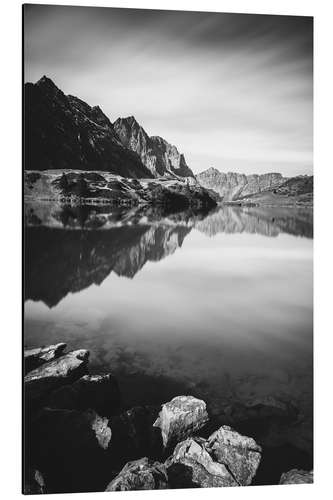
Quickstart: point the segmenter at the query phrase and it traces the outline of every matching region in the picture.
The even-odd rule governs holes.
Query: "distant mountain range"
[[[232,172],[224,173],[214,168],[209,168],[196,176],[199,183],[204,187],[215,190],[225,201],[234,200],[278,186],[285,181],[281,173],[270,173],[259,175],[256,174],[250,175],[241,174]]]
[[[260,204],[304,204],[311,205],[313,201],[313,176],[298,176],[289,178],[283,177],[281,173],[271,173],[246,175],[232,172],[224,173],[214,168],[210,168],[196,175],[196,179],[201,186],[214,191],[219,194],[221,201],[226,202],[236,201],[249,202]]]
[[[44,76],[35,84],[25,83],[24,102],[25,115],[24,156],[26,170],[71,169],[98,171],[104,171],[130,178],[175,177],[195,177],[187,165],[184,156],[178,152],[177,148],[160,137],[149,137],[142,127],[138,124],[134,117],[120,118],[113,124],[98,106],[92,107],[77,97],[65,95],[48,77]]]

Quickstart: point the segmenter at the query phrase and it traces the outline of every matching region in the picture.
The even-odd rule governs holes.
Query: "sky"
[[[149,135],[158,135],[175,145],[185,156],[187,163],[195,173],[214,167],[223,172],[233,171],[248,174],[254,173],[279,172],[286,176],[313,174],[313,19],[309,17],[211,13],[39,5],[26,5],[24,12],[24,80],[34,83],[45,74],[64,92],[79,97],[92,106],[99,105],[112,122],[119,117],[134,115]]]

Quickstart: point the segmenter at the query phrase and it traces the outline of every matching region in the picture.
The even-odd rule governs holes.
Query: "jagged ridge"
[[[187,166],[184,155],[178,152],[176,146],[170,144],[164,139],[158,136],[153,136],[149,137],[145,130],[136,120],[132,115],[126,118],[118,118],[114,124],[114,127],[123,145],[135,152],[139,155],[143,163],[155,177],[163,176],[194,177],[192,170]]]
[[[210,168],[205,171],[200,173],[196,177],[197,181],[204,187],[215,190],[223,199],[223,201],[228,201],[235,200],[260,192],[279,186],[286,180],[281,173],[267,173],[260,175],[256,174],[248,175],[231,172],[224,173],[214,168]]]
[[[24,90],[25,124],[24,149],[25,170],[65,169],[98,170],[108,171],[122,176],[135,178],[152,177],[151,173],[143,164],[137,154],[125,148],[117,135],[111,122],[98,106],[92,107],[76,97],[64,94],[50,79],[44,76],[36,84],[26,83]]]

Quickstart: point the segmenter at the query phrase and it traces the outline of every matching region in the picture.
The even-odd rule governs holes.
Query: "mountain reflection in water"
[[[275,237],[282,233],[286,233],[311,238],[313,233],[312,224],[312,212],[302,209],[272,209],[223,207],[208,213],[190,211],[172,214],[164,214],[155,209],[109,210],[105,207],[78,206],[74,207],[41,204],[26,207],[26,212],[25,299],[41,300],[51,308],[69,293],[79,292],[93,284],[100,285],[112,271],[118,275],[133,278],[148,261],[158,261],[172,254],[181,247],[186,236],[193,230],[199,231],[210,237],[223,233],[249,233]]]
[[[307,462],[289,463],[290,467],[311,468],[312,432],[312,212],[304,209],[221,207],[209,213],[192,212],[168,213],[142,207],[129,210],[113,210],[102,207],[66,207],[42,204],[26,206],[25,263],[25,344],[30,347],[66,341],[70,349],[85,348],[90,350],[90,368],[92,373],[111,372],[118,378],[125,406],[160,403],[180,394],[191,394],[206,400],[211,415],[249,435],[261,432],[260,441],[270,446],[293,445],[307,453]],[[249,431],[245,419],[254,414],[253,405],[264,418]],[[283,465],[287,453],[283,450]]]

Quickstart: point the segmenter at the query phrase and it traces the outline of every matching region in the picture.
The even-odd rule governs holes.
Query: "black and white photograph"
[[[23,4],[23,303],[23,494],[43,494],[276,485],[284,496],[284,485],[313,484],[313,16],[28,4]]]

